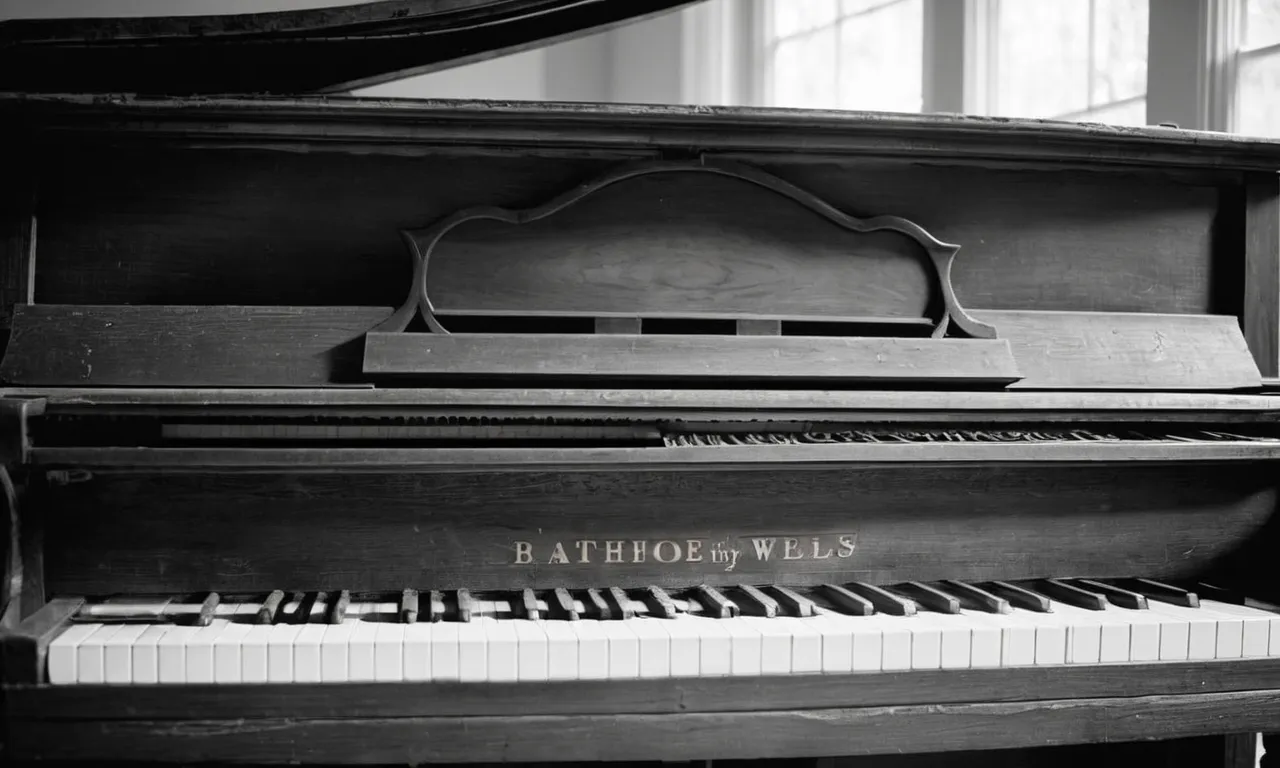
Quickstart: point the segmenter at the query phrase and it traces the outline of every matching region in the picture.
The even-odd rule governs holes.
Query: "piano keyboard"
[[[749,676],[1126,663],[1280,656],[1280,614],[1214,593],[1215,600],[1149,580],[1048,580],[1026,583],[911,583],[882,587],[860,584],[806,588],[767,587],[697,588],[669,593],[661,588],[523,591],[472,596],[467,590],[421,593],[408,589],[394,601],[354,602],[347,593],[275,594],[255,602],[225,602],[213,593],[200,602],[171,600],[119,600],[88,604],[48,648],[48,682],[55,684],[196,684],[435,681],[494,682],[718,676]]]

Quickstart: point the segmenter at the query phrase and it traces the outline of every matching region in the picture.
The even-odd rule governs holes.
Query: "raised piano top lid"
[[[198,16],[26,19],[0,23],[0,90],[32,92],[111,92],[189,94],[228,93],[294,93],[343,91],[572,39],[691,4],[691,0],[414,0],[385,0],[303,10]]]

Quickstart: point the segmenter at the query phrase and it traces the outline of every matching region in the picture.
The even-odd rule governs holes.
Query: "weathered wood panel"
[[[1250,176],[1245,186],[1244,295],[1243,321],[1244,333],[1263,377],[1280,376],[1280,178],[1275,174]]]
[[[1280,662],[1276,658],[1111,665],[930,670],[849,674],[541,682],[537,683],[414,683],[288,684],[148,686],[11,686],[5,690],[4,708],[7,716],[56,720],[215,719],[292,717],[297,719],[622,714],[666,714],[836,708],[1031,701],[1048,697],[1059,699],[1196,694],[1266,690],[1280,688]]]
[[[759,468],[736,472],[682,471],[483,474],[247,474],[95,475],[87,481],[49,489],[45,566],[50,594],[218,590],[228,592],[314,589],[493,588],[723,584],[780,580],[808,584],[831,580],[978,579],[1059,576],[1187,576],[1204,571],[1255,535],[1276,509],[1275,475],[1268,465],[1190,465],[1173,466],[890,466],[791,471]],[[607,562],[610,540],[623,541],[623,562]],[[717,562],[713,550],[740,551],[736,563]],[[754,538],[775,539],[772,552],[762,558]],[[568,563],[553,557],[555,542],[562,542]],[[854,536],[852,553],[839,546],[841,536]],[[517,541],[531,544],[526,557]],[[690,554],[689,539],[701,542]]]
[[[485,334],[369,333],[365,339],[364,373],[371,377],[397,376],[427,379],[454,377],[513,379],[673,379],[779,381],[821,381],[828,384],[893,383],[981,384],[1002,387],[1021,378],[1006,340],[683,335]]]
[[[397,305],[407,292],[411,264],[397,231],[420,227],[461,208],[478,204],[526,207],[600,174],[617,162],[583,149],[578,157],[466,155],[394,156],[117,146],[82,145],[50,147],[42,189],[41,261],[36,300],[51,303],[143,303],[260,305]],[[1201,313],[1211,311],[1211,237],[1219,189],[1136,173],[992,169],[856,159],[837,163],[769,164],[764,168],[857,216],[892,214],[915,220],[942,240],[962,245],[953,277],[961,303],[968,307]],[[836,264],[846,239],[831,239],[827,227],[794,227],[773,203],[763,211],[748,191],[698,203],[707,220],[685,215],[652,195],[636,201],[642,215],[627,218],[627,196],[602,198],[600,232],[677,253],[695,241],[719,240],[749,249],[755,272],[678,272],[671,257],[658,258],[653,271],[619,274],[616,283],[602,270],[577,277],[627,295],[639,278],[680,278],[688,291],[706,292],[722,282],[739,301],[754,297],[753,279],[787,282],[762,259],[765,252],[788,259],[801,248],[816,248],[823,264]],[[479,226],[432,265],[439,306],[458,305],[444,288],[471,274],[467,259],[479,253],[517,276],[532,268],[520,261],[555,252],[554,223],[547,235],[535,239],[533,252],[511,247],[502,229]],[[900,247],[893,236],[854,237],[853,254]],[[849,304],[819,285],[809,287],[841,313]],[[884,269],[917,269],[910,259],[893,258]],[[730,216],[724,210],[740,204],[747,216]]]
[[[1092,313],[975,311],[973,316],[996,327],[1000,337],[1009,341],[1024,378],[1012,386],[1029,389],[1083,389],[1221,390],[1257,388],[1262,381],[1235,317],[1207,315],[1171,315],[1128,313]]]
[[[352,307],[98,306],[33,305],[18,307],[10,347],[0,368],[0,379],[13,385],[131,386],[320,386],[360,381],[361,336],[391,314],[389,309]]]
[[[354,763],[377,764],[440,762],[741,759],[971,750],[1182,737],[1220,733],[1225,726],[1238,731],[1266,729],[1280,717],[1280,691],[1251,692],[877,708],[849,708],[738,713],[716,713],[440,718],[156,720],[11,721],[8,748],[15,759],[69,760],[110,756],[116,760],[260,763]]]

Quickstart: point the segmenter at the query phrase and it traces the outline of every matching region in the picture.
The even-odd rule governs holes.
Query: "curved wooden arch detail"
[[[861,234],[883,231],[897,232],[916,241],[925,252],[943,301],[943,310],[932,336],[942,337],[952,322],[964,335],[979,339],[993,339],[997,337],[995,328],[970,316],[959,303],[951,282],[952,265],[961,246],[940,241],[916,222],[898,216],[879,216],[861,219],[843,212],[815,195],[771,174],[744,164],[725,162],[710,164],[692,161],[649,161],[623,166],[571,189],[539,205],[523,209],[511,209],[495,206],[478,206],[459,210],[422,230],[402,230],[401,234],[414,259],[414,273],[408,297],[395,313],[373,330],[381,332],[403,333],[416,313],[420,313],[432,333],[449,334],[436,316],[427,287],[427,276],[431,254],[441,239],[454,228],[469,221],[488,220],[520,225],[546,218],[609,186],[642,176],[671,173],[698,173],[713,174],[756,185],[799,204],[850,232]]]

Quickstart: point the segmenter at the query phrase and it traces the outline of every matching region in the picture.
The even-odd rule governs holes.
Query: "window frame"
[[[1147,123],[1199,130],[1228,131],[1234,129],[1238,63],[1242,58],[1263,53],[1242,51],[1244,0],[1150,0],[1148,30]],[[988,115],[993,111],[997,62],[992,41],[1000,0],[923,0],[922,112]],[[766,76],[768,35],[765,0],[712,0],[687,11],[695,21],[686,25],[686,101],[713,104],[766,105]],[[1279,45],[1258,49],[1267,52],[1280,50]]]

